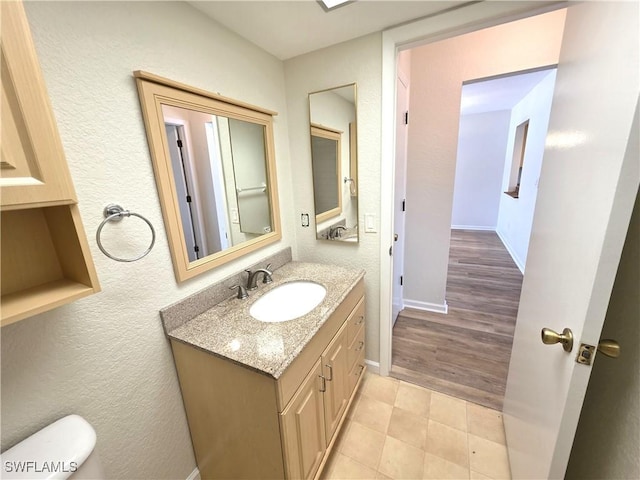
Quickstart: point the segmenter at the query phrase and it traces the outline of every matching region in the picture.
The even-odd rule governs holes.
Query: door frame
[[[392,330],[393,258],[389,253],[393,243],[394,214],[395,150],[395,128],[397,57],[398,51],[407,49],[438,41],[509,22],[545,13],[570,6],[571,2],[528,2],[524,5],[512,2],[482,2],[453,7],[445,12],[382,32],[381,156],[380,253],[380,315],[379,374],[387,377],[391,369],[392,353]]]
[[[207,143],[209,158],[212,174],[213,194],[215,201],[215,207],[217,215],[218,225],[218,236],[222,250],[229,248],[231,240],[230,226],[231,222],[228,204],[225,193],[224,169],[220,147],[220,140],[217,125],[217,119],[205,123],[205,135],[207,139]]]

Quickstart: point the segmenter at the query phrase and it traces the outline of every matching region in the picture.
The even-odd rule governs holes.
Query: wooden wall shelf
[[[23,5],[19,2],[1,2],[1,37],[2,92],[1,121],[2,126],[0,176],[0,202],[2,233],[1,244],[0,325],[7,325],[99,291],[100,287],[77,205],[75,192],[31,36]]]

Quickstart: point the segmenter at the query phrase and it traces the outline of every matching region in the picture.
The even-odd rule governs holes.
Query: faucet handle
[[[245,287],[241,285],[237,284],[228,288],[230,288],[230,290],[237,289],[237,293],[236,298],[241,299],[249,298],[247,297],[249,296]]]
[[[272,264],[270,263],[266,265],[265,269],[266,271],[263,277],[262,283],[266,284],[271,283],[273,281],[271,276],[273,272],[270,270],[269,270]]]

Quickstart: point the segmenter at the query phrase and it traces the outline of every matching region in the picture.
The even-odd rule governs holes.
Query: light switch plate
[[[376,220],[376,215],[374,214],[366,214],[364,215],[365,223],[365,233],[376,233],[377,231]]]
[[[230,209],[231,217],[231,222],[234,224],[239,224],[239,221],[238,210],[234,208],[232,208]]]

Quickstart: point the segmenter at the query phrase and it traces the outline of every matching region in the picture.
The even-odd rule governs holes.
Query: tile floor
[[[367,373],[323,473],[322,479],[510,479],[510,474],[501,412],[493,410],[398,380]]]

